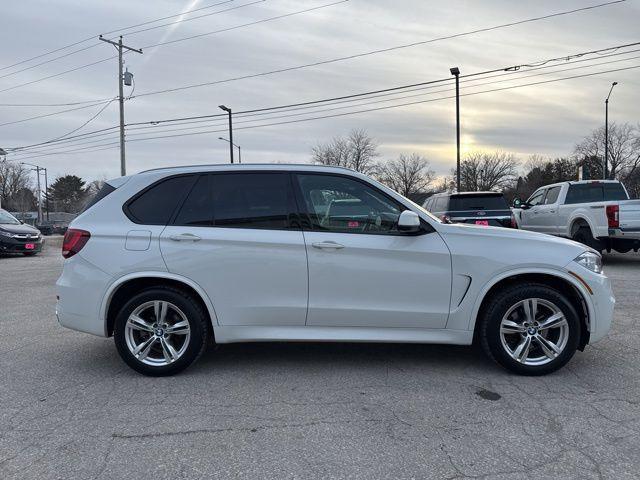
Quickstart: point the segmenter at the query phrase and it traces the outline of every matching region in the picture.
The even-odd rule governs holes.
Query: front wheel
[[[540,284],[521,284],[507,289],[491,299],[480,320],[480,339],[485,352],[498,363],[509,370],[522,375],[541,375],[553,372],[566,364],[573,356],[578,346],[581,332],[580,321],[574,308],[565,296],[553,288]]]
[[[173,375],[185,369],[195,361],[204,351],[210,334],[209,320],[199,303],[188,294],[180,290],[166,287],[159,287],[146,290],[136,295],[122,307],[115,320],[114,342],[121,357],[131,368],[143,374],[153,376]]]

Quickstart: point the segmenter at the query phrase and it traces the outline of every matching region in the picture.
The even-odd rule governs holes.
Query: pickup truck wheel
[[[580,226],[574,234],[572,238],[573,240],[588,246],[600,252],[603,250],[602,243],[598,240],[594,238],[589,227],[587,226]]]
[[[553,288],[540,284],[529,283],[516,285],[503,291],[490,299],[480,320],[479,335],[482,346],[488,356],[510,371],[523,375],[541,375],[553,372],[566,364],[573,356],[578,346],[581,333],[581,325],[575,309],[564,295]]]

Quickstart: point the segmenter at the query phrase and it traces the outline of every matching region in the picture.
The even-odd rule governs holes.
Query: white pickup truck
[[[626,188],[618,181],[608,180],[598,181],[570,181],[544,186],[535,191],[526,202],[514,199],[513,210],[518,228],[574,239],[599,251],[605,250],[609,251],[614,250],[623,253],[633,250],[637,252],[640,247],[640,200],[630,200]]]

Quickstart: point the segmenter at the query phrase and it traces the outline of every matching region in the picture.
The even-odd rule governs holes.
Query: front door
[[[297,218],[289,173],[242,172],[204,174],[197,181],[176,215],[162,233],[160,243],[162,254],[169,271],[191,279],[204,289],[212,302],[220,325],[249,326],[301,326],[305,324],[307,305],[307,259],[302,231],[292,219]]]
[[[405,234],[397,230],[397,220],[404,207],[369,183],[345,176],[326,174],[296,174],[300,207],[307,215],[304,232],[309,264],[309,304],[307,325],[318,326],[419,328],[445,328],[449,312],[451,285],[451,263],[449,250],[440,236],[434,230],[420,234]]]
[[[543,211],[541,206],[545,196],[545,189],[541,189],[537,191],[527,200],[528,208],[521,210],[521,227],[524,229],[538,232],[542,232],[542,217]]]

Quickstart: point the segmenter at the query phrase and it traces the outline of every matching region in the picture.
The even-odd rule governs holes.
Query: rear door
[[[309,264],[309,304],[307,325],[353,327],[445,328],[448,316],[451,287],[451,263],[449,251],[441,237],[431,229],[420,235],[397,232],[397,220],[404,207],[369,183],[348,176],[327,174],[298,173],[298,203],[306,215],[303,221]]]
[[[307,261],[303,235],[298,223],[290,176],[288,172],[226,172],[201,175],[161,236],[161,251],[169,271],[188,278],[200,285],[211,299],[220,325],[249,326],[277,326],[304,325],[307,306]]]

